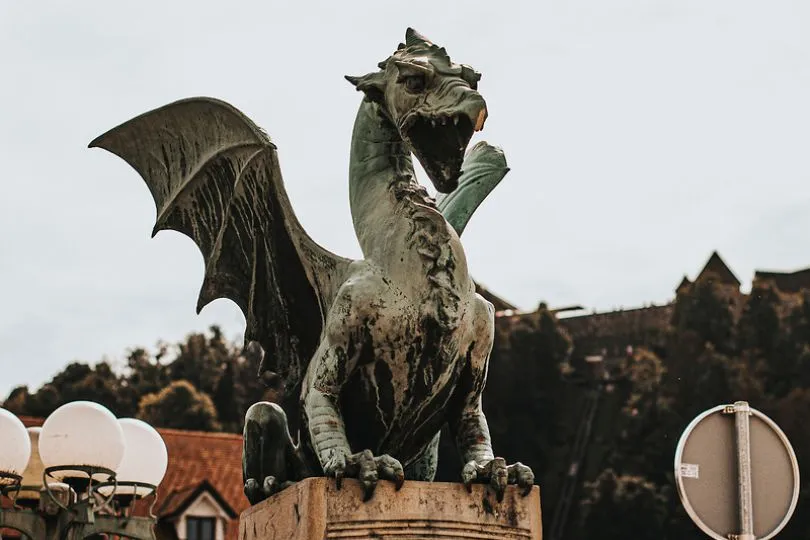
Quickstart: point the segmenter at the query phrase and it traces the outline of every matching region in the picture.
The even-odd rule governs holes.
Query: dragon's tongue
[[[474,131],[477,132],[482,130],[486,116],[486,108],[482,108],[479,113],[475,124]]]

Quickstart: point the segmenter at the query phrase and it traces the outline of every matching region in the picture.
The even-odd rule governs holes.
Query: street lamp
[[[18,484],[30,458],[31,450],[29,437],[23,424],[16,416],[4,409],[0,409],[0,434],[2,434],[2,445],[0,445],[0,486],[8,486]]]
[[[133,500],[153,496],[167,468],[167,451],[162,438],[151,426],[137,419],[117,419],[108,409],[94,402],[76,401],[59,407],[45,421],[41,429],[33,428],[26,430],[21,421],[8,411],[0,408],[0,486],[2,493],[11,503],[11,508],[0,508],[0,528],[11,528],[34,540],[77,540],[101,534],[141,540],[154,540],[155,519],[150,510],[148,518],[131,516]]]
[[[164,441],[155,429],[148,424],[140,420],[131,418],[117,420],[123,431],[126,448],[123,459],[116,470],[116,482],[103,484],[98,487],[98,492],[105,496],[113,496],[118,502],[121,507],[128,507],[134,498],[141,498],[150,494],[154,490],[154,486],[159,485],[165,474],[168,463],[168,454]],[[133,451],[128,449],[138,449]]]

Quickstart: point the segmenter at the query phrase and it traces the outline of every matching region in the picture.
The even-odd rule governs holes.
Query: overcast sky
[[[121,359],[129,347],[176,339],[217,323],[232,337],[242,336],[245,321],[236,306],[223,299],[196,315],[194,310],[203,272],[202,258],[191,240],[171,231],[149,239],[156,212],[149,192],[135,172],[113,154],[85,148],[92,138],[135,115],[180,98],[207,94],[234,104],[267,130],[278,146],[287,188],[299,220],[316,240],[339,255],[360,257],[348,210],[347,164],[352,122],[361,97],[341,77],[366,73],[394,50],[411,25],[448,50],[453,59],[482,71],[481,89],[491,113],[481,138],[504,148],[512,171],[476,213],[463,237],[473,275],[493,291],[527,310],[544,300],[555,306],[579,304],[602,310],[668,301],[684,272],[692,277],[716,248],[745,283],[755,268],[794,269],[810,265],[810,31],[810,4],[805,0],[608,0],[341,2],[40,2],[0,2],[0,281],[4,286],[0,315],[0,396],[19,383],[38,387],[71,360]]]

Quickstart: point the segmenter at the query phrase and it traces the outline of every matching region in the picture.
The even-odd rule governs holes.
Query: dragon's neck
[[[386,237],[391,231],[391,221],[397,219],[396,207],[401,201],[396,192],[408,191],[423,192],[425,200],[428,196],[416,181],[410,153],[392,122],[383,114],[377,104],[364,99],[359,109],[354,126],[350,157],[350,204],[354,227],[365,258],[373,258],[386,243]]]
[[[374,103],[364,100],[358,113],[354,128],[350,158],[350,201],[354,227],[365,258],[374,261],[393,275],[400,274],[404,282],[415,283],[416,272],[425,276],[427,280],[421,307],[424,316],[435,321],[443,328],[452,328],[459,322],[461,296],[474,289],[467,273],[466,260],[458,237],[437,208],[434,201],[416,180],[410,153],[394,126]]]

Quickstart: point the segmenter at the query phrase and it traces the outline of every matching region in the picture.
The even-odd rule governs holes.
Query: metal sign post
[[[750,424],[749,420],[750,408],[747,402],[736,402],[735,404],[726,408],[724,412],[735,416],[735,431],[738,472],[738,492],[740,533],[736,536],[737,540],[756,540],[753,524],[752,487],[751,476],[750,433]]]
[[[769,540],[784,528],[795,510],[799,493],[799,470],[794,452],[785,434],[772,420],[742,400],[731,405],[720,405],[697,416],[685,430],[678,444],[675,459],[675,478],[681,500],[688,514],[700,529],[715,540]]]

